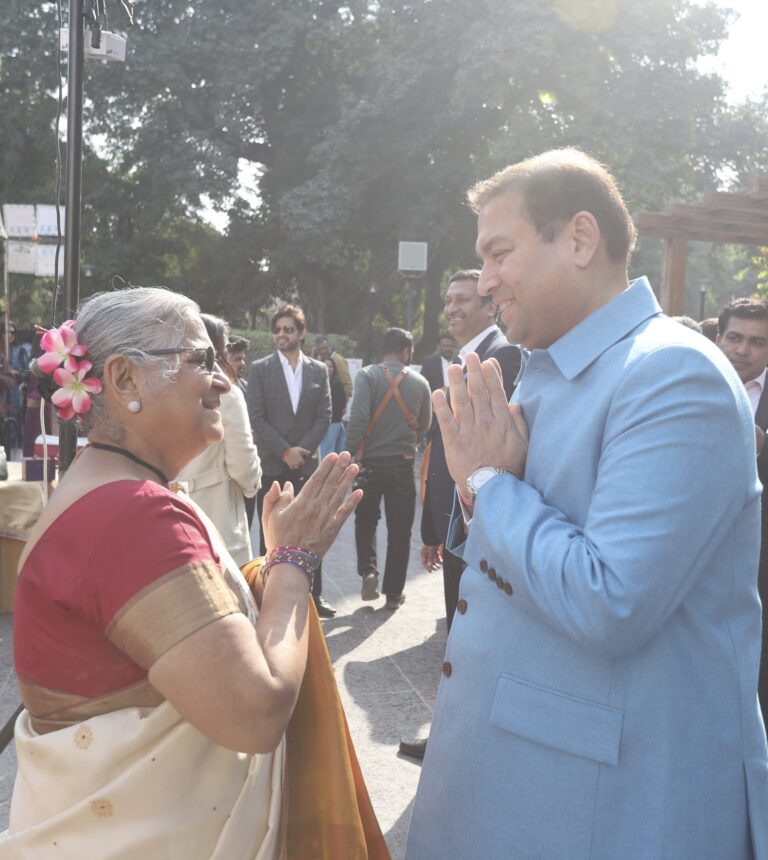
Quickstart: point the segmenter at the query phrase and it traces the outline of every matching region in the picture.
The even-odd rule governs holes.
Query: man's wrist
[[[466,478],[464,487],[457,487],[459,494],[467,507],[471,508],[474,504],[478,493],[482,486],[498,474],[515,474],[509,470],[499,467],[483,466],[475,470]]]

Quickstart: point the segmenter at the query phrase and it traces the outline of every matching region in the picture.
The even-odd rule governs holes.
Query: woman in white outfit
[[[261,467],[256,447],[254,443],[244,396],[237,383],[237,377],[227,360],[226,346],[229,336],[229,326],[223,319],[207,314],[200,314],[201,318],[216,351],[217,364],[232,382],[230,390],[221,396],[220,408],[224,429],[224,439],[211,445],[187,464],[179,475],[178,480],[186,484],[189,494],[208,516],[220,534],[227,549],[239,567],[253,559],[244,497],[253,498],[260,487]]]

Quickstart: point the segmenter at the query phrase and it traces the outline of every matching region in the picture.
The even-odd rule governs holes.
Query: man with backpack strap
[[[385,609],[398,609],[404,599],[403,591],[410,549],[410,538],[415,512],[416,491],[414,473],[415,450],[420,436],[428,430],[431,422],[430,387],[423,377],[409,369],[413,345],[412,333],[393,327],[384,334],[382,363],[362,368],[356,375],[347,436],[347,447],[361,466],[356,486],[364,488],[365,496],[356,510],[355,529],[358,574],[362,577],[361,595],[363,600],[375,600],[380,596],[376,549],[376,533],[382,496],[384,500],[388,539],[382,589],[386,599]]]

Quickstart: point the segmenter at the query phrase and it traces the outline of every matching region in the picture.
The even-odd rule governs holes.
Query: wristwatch
[[[481,467],[473,472],[466,480],[466,496],[470,503],[474,503],[478,492],[483,485],[489,480],[498,474],[512,474],[509,470],[493,467]]]

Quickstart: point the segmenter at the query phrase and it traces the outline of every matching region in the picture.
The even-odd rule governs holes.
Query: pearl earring
[[[133,413],[137,413],[141,411],[142,407],[141,402],[135,399],[130,401],[129,400],[127,407],[129,412]]]

